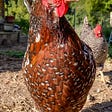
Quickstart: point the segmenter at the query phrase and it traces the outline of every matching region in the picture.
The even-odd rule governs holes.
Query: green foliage
[[[29,15],[25,6],[23,2],[23,0],[9,0],[9,4],[7,5],[5,5],[5,15],[8,16],[6,15],[11,16],[9,15],[13,16],[11,15],[15,16],[15,23],[19,25],[24,33],[28,33],[29,25]]]
[[[108,41],[110,34],[111,30],[111,26],[110,28],[109,24],[103,24],[103,32],[105,36],[107,41]]]
[[[112,0],[86,0],[85,3],[85,9],[87,13],[87,15],[89,19],[89,20],[94,27],[96,23],[102,23],[108,16],[109,18],[110,12],[111,10],[112,12]]]
[[[112,45],[109,45],[109,53],[108,51],[109,57],[111,57],[112,59]]]
[[[80,2],[72,2],[70,5],[70,7],[67,15],[66,16],[66,17],[73,27],[77,26],[82,23],[82,21],[85,15],[86,15],[86,10],[85,12],[84,5],[85,1],[83,0],[78,1]]]
[[[26,34],[28,33],[29,27],[29,20],[25,19],[27,20],[23,19],[19,19],[21,20],[16,20],[15,23],[21,27],[22,31]]]

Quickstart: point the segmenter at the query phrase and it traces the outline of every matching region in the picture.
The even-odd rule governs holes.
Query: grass
[[[17,51],[12,50],[8,51],[0,51],[0,55],[4,55],[17,58],[23,58],[24,54],[24,52],[22,51]]]

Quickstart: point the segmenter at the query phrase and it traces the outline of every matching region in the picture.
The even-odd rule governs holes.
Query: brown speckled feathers
[[[38,112],[79,112],[83,106],[86,100],[87,95],[93,83],[95,76],[95,65],[92,53],[89,47],[81,41],[77,35],[64,17],[60,18],[54,16],[52,12],[52,11],[47,10],[44,6],[42,6],[41,2],[34,2],[31,8],[30,19],[29,37],[28,44],[23,63],[23,66],[25,81],[29,91],[30,91],[31,95],[35,101],[37,108]]]

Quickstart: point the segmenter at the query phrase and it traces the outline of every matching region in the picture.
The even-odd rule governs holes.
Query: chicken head
[[[42,0],[42,4],[48,9],[52,9],[56,16],[61,17],[65,15],[67,13],[68,9],[68,3],[72,1],[76,1],[76,2],[80,0]],[[29,13],[31,12],[31,6],[33,2],[36,2],[36,0],[24,0],[24,2],[26,6]]]

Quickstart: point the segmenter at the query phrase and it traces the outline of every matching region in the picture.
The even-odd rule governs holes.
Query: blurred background
[[[110,43],[112,40],[110,36],[112,31],[112,0],[79,0],[79,2],[74,2],[70,4],[70,7],[68,12],[66,16],[66,17],[70,23],[75,29],[78,34],[80,34],[84,18],[86,16],[88,17],[90,25],[94,28],[97,23],[101,24],[103,27],[103,32],[105,36],[107,41],[109,42],[109,37],[110,39]],[[24,5],[23,0],[0,0],[0,31],[7,31],[8,34],[8,31],[14,31],[15,35],[13,34],[14,36],[18,36],[17,39],[18,42],[21,41],[19,37],[20,33],[20,29],[22,33],[26,35],[28,34],[29,24],[29,15],[25,6]],[[109,56],[112,57],[112,51],[110,47],[109,50]],[[6,41],[4,42],[0,42],[1,44],[5,43]],[[12,36],[11,33],[10,35]],[[0,35],[2,35],[1,33]]]

